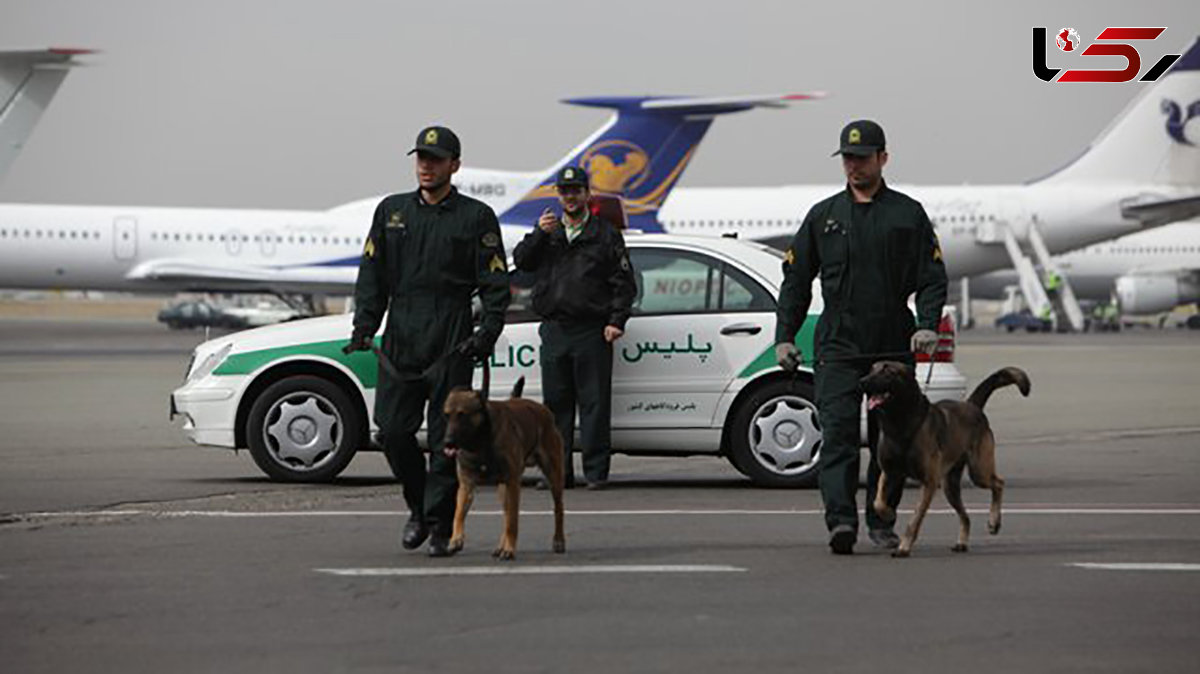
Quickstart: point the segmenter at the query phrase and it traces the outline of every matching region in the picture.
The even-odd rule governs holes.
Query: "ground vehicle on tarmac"
[[[630,233],[625,237],[639,285],[633,314],[614,350],[612,451],[632,455],[720,455],[761,486],[801,486],[814,484],[821,437],[813,390],[811,363],[792,376],[775,364],[773,344],[776,300],[782,280],[781,253],[763,245],[731,239]],[[197,347],[184,384],[171,395],[172,412],[185,416],[184,432],[197,444],[249,449],[259,467],[274,480],[324,482],[340,473],[359,449],[375,449],[371,414],[378,368],[374,353],[341,354],[351,331],[351,315],[341,315],[302,320],[246,331],[206,342]],[[529,278],[513,273],[514,297],[504,329],[490,361],[492,394],[503,395],[520,376],[526,377],[525,396],[541,399],[538,323],[529,306]],[[934,362],[919,363],[917,374],[932,399],[963,398],[966,381],[954,364],[953,318],[945,317]],[[811,357],[814,327],[821,309],[820,292],[814,292],[814,305],[796,340],[806,357]]]

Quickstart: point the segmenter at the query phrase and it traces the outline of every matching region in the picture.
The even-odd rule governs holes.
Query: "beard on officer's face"
[[[589,194],[587,190],[580,190],[566,193],[559,192],[559,202],[563,209],[564,213],[574,218],[582,217],[586,213],[588,204]]]

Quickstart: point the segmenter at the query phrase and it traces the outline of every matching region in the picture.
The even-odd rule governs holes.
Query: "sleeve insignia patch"
[[[374,258],[375,254],[375,246],[374,242],[372,238],[368,237],[364,249],[364,256],[367,258]]]
[[[793,265],[795,262],[795,256],[793,251],[790,247],[786,252],[784,256],[785,262],[789,265]]]
[[[506,271],[505,261],[497,254],[494,254],[488,264],[488,268],[489,272],[502,272]]]
[[[489,232],[484,234],[481,241],[484,246],[491,248],[497,247],[500,243],[500,236],[493,232]]]

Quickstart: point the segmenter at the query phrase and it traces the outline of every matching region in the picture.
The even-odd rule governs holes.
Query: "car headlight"
[[[207,376],[213,372],[225,359],[232,349],[232,342],[205,357],[190,373],[187,379],[190,382]]]

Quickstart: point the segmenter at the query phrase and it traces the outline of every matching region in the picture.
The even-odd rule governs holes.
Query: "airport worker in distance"
[[[544,401],[554,414],[565,445],[565,485],[569,488],[575,484],[572,456],[576,404],[579,408],[582,467],[588,490],[606,487],[610,470],[610,435],[613,343],[623,335],[636,292],[636,283],[623,237],[617,227],[589,210],[590,193],[587,172],[570,164],[557,173],[555,185],[562,211],[561,217],[548,208],[528,235],[514,248],[514,266],[537,276],[531,297],[534,311],[542,318],[540,359]]]
[[[846,189],[812,206],[785,253],[784,278],[777,310],[776,355],[781,368],[795,372],[803,358],[794,341],[810,306],[813,278],[820,275],[824,308],[816,327],[813,354],[816,399],[823,436],[819,460],[819,479],[831,549],[834,554],[851,554],[857,540],[858,516],[855,496],[859,481],[861,391],[858,384],[875,360],[898,360],[913,365],[912,352],[932,353],[937,343],[937,330],[948,288],[941,250],[933,226],[920,202],[888,187],[881,174],[888,159],[883,129],[874,121],[862,120],[848,123],[841,132],[839,150],[847,183]],[[882,522],[871,506],[880,472],[872,439],[866,505],[869,538],[878,546],[894,549],[899,541],[891,523]],[[893,506],[899,503],[903,483],[885,497]],[[916,319],[907,306],[907,298],[916,293]]]
[[[470,386],[475,361],[488,357],[503,327],[510,294],[505,254],[495,213],[484,203],[459,193],[450,180],[460,166],[461,143],[449,128],[434,126],[421,130],[409,155],[416,153],[417,190],[385,197],[377,206],[362,255],[354,296],[356,307],[349,350],[370,350],[379,324],[387,317],[381,353],[390,362],[381,364],[375,402],[375,417],[390,464],[400,476],[409,513],[400,541],[405,549],[417,549],[429,538],[429,555],[437,557],[453,554],[449,546],[457,487],[456,464],[442,452],[445,427],[443,404],[447,393],[457,385]],[[424,413],[428,421],[429,473],[416,438]],[[472,294],[477,292],[483,307],[478,329],[472,329]]]

